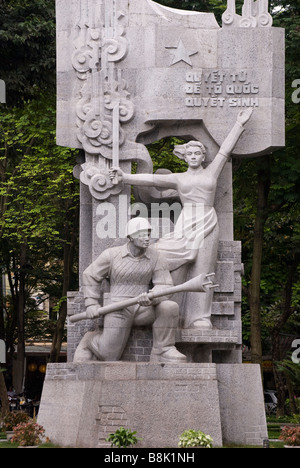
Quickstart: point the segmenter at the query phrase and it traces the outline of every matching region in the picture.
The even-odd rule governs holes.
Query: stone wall
[[[137,431],[137,435],[143,439],[137,446],[143,448],[177,447],[180,434],[185,430],[193,428],[199,429],[212,436],[215,448],[227,442],[262,446],[267,433],[263,393],[260,377],[260,368],[256,365],[230,364],[159,364],[121,362],[113,363],[79,363],[48,364],[38,421],[46,430],[46,435],[55,443],[71,447],[102,448],[107,447],[106,437],[121,426]]]

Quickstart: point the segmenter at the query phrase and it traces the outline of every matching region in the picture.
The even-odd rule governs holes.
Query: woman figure
[[[205,168],[201,165],[205,160],[206,149],[201,142],[194,141],[175,147],[174,154],[187,162],[189,168],[185,173],[155,174],[138,174],[134,175],[124,173],[120,169],[112,168],[110,172],[111,179],[118,176],[118,180],[130,185],[150,186],[160,189],[177,189],[183,208],[181,214],[176,223],[174,231],[158,240],[156,247],[163,252],[167,258],[173,278],[174,284],[179,284],[186,280],[187,275],[192,278],[202,273],[209,274],[215,271],[219,239],[219,229],[217,215],[214,208],[214,202],[218,179],[235,146],[244,130],[244,126],[250,118],[253,108],[239,112],[235,125],[221,147],[218,153],[210,164]],[[189,298],[189,303],[184,312],[184,328],[211,328],[211,316],[213,293],[213,289],[205,293],[187,293],[194,296]]]

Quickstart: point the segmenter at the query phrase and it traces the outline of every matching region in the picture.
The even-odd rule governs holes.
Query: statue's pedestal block
[[[105,441],[107,435],[122,426],[137,431],[139,437],[143,438],[138,446],[144,448],[177,448],[180,434],[187,429],[201,430],[213,437],[214,446],[222,446],[224,439],[239,443],[262,444],[263,438],[267,437],[262,388],[260,382],[259,367],[250,365],[214,364],[162,364],[111,362],[48,364],[38,419],[38,423],[44,426],[47,435],[53,442],[64,446],[93,448],[110,447]]]

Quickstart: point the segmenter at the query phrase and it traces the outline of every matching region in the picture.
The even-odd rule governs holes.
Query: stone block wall
[[[267,436],[267,430],[262,386],[259,366],[242,364],[181,364],[117,363],[93,362],[95,363],[61,363],[48,365],[38,418],[38,422],[46,429],[46,435],[55,443],[68,447],[107,448],[106,437],[121,426],[135,430],[142,439],[137,447],[177,447],[179,436],[184,430],[197,427],[213,437],[215,447],[227,443],[254,445],[262,446],[263,441]]]

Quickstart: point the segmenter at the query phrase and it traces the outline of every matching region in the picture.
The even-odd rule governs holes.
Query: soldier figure
[[[117,302],[133,297],[139,297],[138,304],[104,315],[103,331],[89,332],[82,339],[75,353],[74,361],[78,362],[95,360],[108,361],[118,361],[121,357],[133,326],[153,325],[153,346],[149,362],[186,362],[186,357],[175,348],[175,335],[179,319],[179,308],[177,303],[170,300],[166,297],[157,298],[152,301],[148,298],[149,287],[153,284],[153,290],[173,286],[172,278],[163,254],[150,245],[151,226],[147,220],[142,218],[134,218],[128,222],[127,229],[128,242],[123,246],[115,247],[105,250],[85,271],[83,275],[83,287],[87,316],[89,318],[95,318],[99,309],[100,285],[103,280],[108,277],[110,281],[110,303]]]

